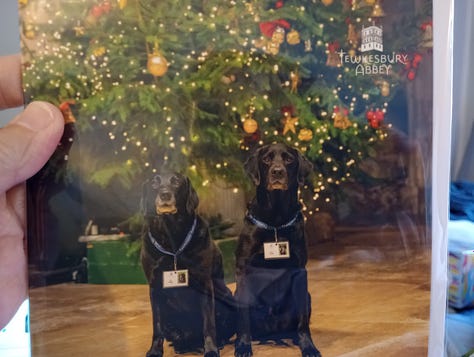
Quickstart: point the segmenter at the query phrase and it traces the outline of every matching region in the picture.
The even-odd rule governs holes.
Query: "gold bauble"
[[[308,129],[304,128],[300,130],[298,135],[298,139],[302,141],[310,141],[313,137],[313,133],[311,129]]]
[[[275,43],[281,44],[284,42],[285,38],[285,32],[284,28],[280,27],[276,27],[276,28],[272,35],[271,41]]]
[[[104,46],[102,46],[95,48],[92,52],[92,54],[96,57],[98,57],[103,56],[106,52],[106,50]]]
[[[168,68],[168,63],[167,61],[164,57],[159,51],[155,50],[153,53],[148,55],[147,69],[152,75],[156,77],[160,77],[162,76],[167,72]]]
[[[389,82],[385,81],[383,81],[380,83],[380,87],[381,95],[385,97],[386,97],[390,95],[390,86]]]
[[[300,36],[299,32],[293,29],[288,33],[286,37],[288,44],[292,45],[296,45],[300,43]]]
[[[25,38],[30,39],[34,39],[36,35],[33,25],[29,24],[25,24],[27,25],[24,25],[24,29],[23,31]]]
[[[279,54],[280,46],[280,44],[276,42],[270,41],[272,42],[268,42],[264,48],[266,52],[270,54],[275,55]]]
[[[124,9],[127,5],[127,0],[118,0],[119,7],[120,9]]]
[[[258,128],[258,124],[256,120],[252,118],[248,118],[244,120],[243,124],[243,128],[246,133],[251,134],[255,133],[256,132]]]
[[[324,5],[327,6],[331,5],[333,2],[333,0],[321,0]]]

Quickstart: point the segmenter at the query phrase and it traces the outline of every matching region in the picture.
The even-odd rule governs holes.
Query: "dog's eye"
[[[292,156],[288,155],[284,155],[283,158],[284,162],[288,164],[292,163],[294,160],[294,158]]]
[[[181,182],[180,177],[175,175],[176,176],[172,176],[170,180],[170,184],[173,186],[179,186]]]
[[[161,183],[161,177],[158,175],[156,175],[152,180],[151,184],[152,188],[157,189],[158,189]]]
[[[267,155],[262,158],[262,162],[266,164],[270,164],[272,162],[272,158],[271,155]]]

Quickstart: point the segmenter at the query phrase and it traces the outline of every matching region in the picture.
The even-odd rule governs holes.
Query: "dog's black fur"
[[[239,311],[237,333],[235,344],[235,357],[248,357],[252,355],[251,340],[271,340],[280,341],[291,337],[300,347],[303,357],[320,357],[320,353],[315,346],[310,335],[309,324],[311,304],[307,286],[307,274],[306,270],[307,252],[304,231],[304,222],[298,197],[298,187],[303,184],[305,177],[312,171],[312,165],[299,151],[283,144],[270,144],[259,149],[250,156],[244,166],[256,186],[256,197],[249,203],[248,212],[236,251],[236,274],[237,286],[235,296]],[[290,250],[290,259],[264,260],[263,243],[275,241],[274,230],[258,227],[250,216],[272,227],[281,227],[295,219],[294,223],[286,227],[278,229],[278,236],[281,241],[289,240]]]
[[[153,320],[153,333],[152,346],[145,356],[150,357],[162,357],[164,338],[172,343],[176,353],[203,351],[205,357],[219,357],[219,349],[235,333],[235,306],[231,292],[226,286],[223,279],[223,270],[221,253],[209,235],[207,223],[195,212],[199,201],[197,195],[188,178],[176,173],[157,175],[143,184],[142,207],[146,223],[141,254],[141,262],[150,287],[150,296]],[[174,260],[172,256],[162,253],[152,244],[149,234],[168,252],[176,252],[181,247],[196,218],[196,224],[194,233],[189,243],[177,259],[177,269],[189,269],[189,287],[162,288],[163,272],[174,270]]]

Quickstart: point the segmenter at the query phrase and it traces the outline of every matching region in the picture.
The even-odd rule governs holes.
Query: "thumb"
[[[61,137],[64,127],[64,121],[61,113],[54,105],[44,102],[33,102],[13,120],[3,128],[0,128],[0,192],[5,192],[10,188],[34,175],[46,162],[54,151]]]

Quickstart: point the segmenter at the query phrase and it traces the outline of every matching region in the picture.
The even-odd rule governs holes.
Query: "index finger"
[[[9,56],[4,56],[0,57],[0,109],[4,109],[17,107],[23,105],[23,94],[21,80],[21,60],[20,55],[11,55]]]

